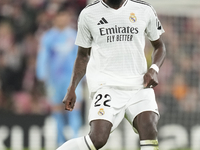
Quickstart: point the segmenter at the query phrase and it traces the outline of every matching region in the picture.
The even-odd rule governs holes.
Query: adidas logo
[[[106,24],[108,23],[106,19],[104,17],[102,18],[101,19],[97,25]]]

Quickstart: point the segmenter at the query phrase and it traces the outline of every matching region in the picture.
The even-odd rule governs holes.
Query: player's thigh
[[[125,111],[124,106],[125,108],[125,103],[121,103],[118,101],[120,96],[121,92],[111,88],[104,88],[99,90],[98,90],[93,97],[89,112],[89,116],[88,118],[90,123],[95,120],[105,120],[111,123],[112,124],[112,128],[111,131],[113,131],[119,124],[124,117]],[[118,105],[116,109],[116,103],[119,104],[121,105],[119,107]]]
[[[133,98],[134,99],[136,99],[136,103],[134,103],[128,106],[126,110],[126,118],[132,126],[133,124],[133,122],[139,114],[142,114],[144,112],[153,112],[151,113],[154,117],[154,113],[159,119],[159,116],[158,107],[155,98],[155,94],[153,90],[154,89],[149,88],[147,89],[143,89],[138,92]],[[146,121],[148,121],[147,119]]]

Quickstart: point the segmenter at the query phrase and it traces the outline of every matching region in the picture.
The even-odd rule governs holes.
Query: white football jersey
[[[109,7],[103,0],[98,0],[83,9],[79,17],[78,26],[78,31],[77,38],[75,44],[82,47],[87,48],[91,47],[90,59],[87,66],[86,75],[87,80],[90,93],[91,92],[95,92],[99,88],[103,86],[113,86],[123,88],[143,88],[143,77],[147,70],[147,64],[144,51],[145,43],[145,34],[149,40],[153,41],[157,40],[164,31],[152,6],[147,3],[143,1],[137,0],[126,0],[122,6],[117,10]]]

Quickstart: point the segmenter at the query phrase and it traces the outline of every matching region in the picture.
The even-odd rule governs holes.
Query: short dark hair
[[[69,11],[70,3],[69,2],[65,2],[64,4],[63,2],[59,8],[58,7],[57,14],[65,12],[68,12]]]

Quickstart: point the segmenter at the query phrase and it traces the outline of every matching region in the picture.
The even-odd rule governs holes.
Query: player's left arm
[[[154,48],[154,50],[152,54],[152,65],[144,76],[144,86],[145,88],[156,87],[154,86],[158,85],[158,73],[159,69],[162,65],[164,61],[166,54],[166,50],[165,45],[161,38],[157,39],[159,40],[151,41],[151,43]]]

